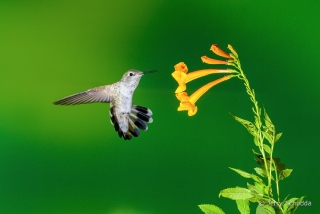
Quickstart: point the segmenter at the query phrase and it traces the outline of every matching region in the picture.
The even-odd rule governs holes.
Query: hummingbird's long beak
[[[149,70],[151,71],[141,72],[144,74],[153,73],[158,71],[156,70]]]

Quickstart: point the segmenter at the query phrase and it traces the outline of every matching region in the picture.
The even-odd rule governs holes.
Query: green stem
[[[278,175],[275,163],[274,162],[275,173],[276,179],[275,184],[276,182],[276,186],[278,199],[279,203],[280,201],[280,195],[279,184]]]
[[[273,129],[273,133],[271,145],[270,160],[270,167],[269,169],[270,173],[269,173],[271,178],[272,174],[272,163],[275,171],[275,180],[277,192],[278,201],[280,202],[280,197],[279,182],[278,177],[277,168],[276,164],[273,159],[273,155],[275,136],[276,131],[274,126]]]
[[[256,99],[255,96],[253,89],[250,88],[249,82],[244,73],[242,69],[241,70],[241,65],[239,59],[235,59],[234,63],[236,63],[234,65],[239,71],[240,72],[238,77],[245,82],[245,86],[248,94],[249,94],[250,98],[254,105],[254,107],[253,111],[255,115],[255,123],[258,133],[258,138],[259,150],[260,150],[263,157],[264,163],[265,168],[266,172],[271,172],[271,165],[268,170],[268,168],[267,161],[263,146],[263,142],[264,138],[262,134],[261,128],[262,124],[261,119],[261,112]],[[268,179],[268,186],[270,190],[271,191],[272,191],[271,184],[271,174],[267,173]]]

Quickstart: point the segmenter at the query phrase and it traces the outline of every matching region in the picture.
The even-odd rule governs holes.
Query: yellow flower
[[[232,73],[237,72],[237,71],[230,69],[208,69],[198,70],[193,72],[187,73],[188,71],[188,69],[186,65],[182,62],[181,62],[174,66],[175,70],[172,74],[173,78],[177,81],[179,85],[175,92],[175,93],[179,93],[186,90],[186,83],[187,83],[193,80],[210,74],[221,73]]]
[[[177,99],[180,101],[180,105],[178,109],[178,111],[188,110],[188,115],[191,116],[195,115],[198,109],[197,106],[195,106],[196,101],[205,93],[211,88],[215,85],[236,76],[237,75],[228,75],[223,77],[209,83],[205,85],[200,88],[190,96],[185,92],[181,92],[176,94]]]
[[[179,85],[176,91],[176,92],[178,91],[180,92],[186,90],[186,86],[185,83],[187,76],[188,69],[184,62],[180,62],[174,66],[175,70],[172,74],[173,78],[177,81]]]
[[[189,116],[193,116],[197,111],[197,108],[194,103],[190,102],[190,98],[186,92],[175,93],[177,98],[180,102],[180,106],[178,107],[178,111],[188,110],[187,111]]]
[[[185,63],[183,62],[179,62],[181,63],[176,64],[174,67],[176,71],[180,71],[186,73],[188,72],[188,69]]]

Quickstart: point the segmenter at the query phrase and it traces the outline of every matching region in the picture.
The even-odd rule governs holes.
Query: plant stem
[[[238,78],[244,81],[246,83],[244,83],[247,92],[250,97],[250,100],[253,102],[254,106],[253,110],[255,117],[255,125],[257,129],[258,133],[258,144],[259,150],[260,150],[263,157],[265,169],[267,173],[270,169],[270,174],[266,173],[268,178],[268,186],[270,190],[272,193],[271,182],[271,170],[272,170],[271,166],[269,167],[268,168],[267,162],[266,155],[264,151],[263,144],[264,137],[263,137],[261,129],[262,124],[261,119],[261,109],[259,108],[257,100],[256,101],[254,90],[250,88],[249,82],[241,68],[240,60],[237,57],[234,61],[234,66],[238,69],[240,73],[239,72]]]

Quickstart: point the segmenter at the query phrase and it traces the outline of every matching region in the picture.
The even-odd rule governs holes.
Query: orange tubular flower
[[[175,93],[179,93],[186,90],[186,83],[187,83],[193,80],[210,74],[221,73],[232,73],[237,72],[237,71],[230,69],[205,69],[187,73],[188,71],[187,66],[182,62],[181,62],[174,66],[175,70],[172,74],[173,78],[177,81],[179,85],[175,92]]]
[[[186,73],[188,72],[188,69],[185,63],[183,62],[181,62],[177,64],[174,66],[174,68],[176,71],[180,71]]]
[[[195,106],[196,101],[205,93],[211,88],[216,85],[233,77],[235,77],[235,75],[228,75],[211,82],[205,85],[200,88],[189,97],[186,92],[181,92],[176,94],[177,99],[180,101],[180,105],[178,109],[178,111],[188,110],[188,115],[191,116],[195,115],[197,111],[197,106]]]
[[[195,115],[197,111],[197,108],[194,103],[190,102],[190,98],[186,92],[181,92],[176,94],[177,99],[180,101],[180,105],[177,110],[180,111],[188,110],[188,115],[191,116]]]
[[[235,73],[238,71],[231,69],[202,69],[204,70],[199,70],[188,73],[185,82],[186,80],[186,84],[187,83],[193,80],[210,74],[227,73]]]
[[[174,66],[175,70],[172,74],[173,78],[177,81],[179,85],[176,91],[176,92],[178,91],[180,92],[186,90],[186,86],[185,83],[187,76],[188,69],[184,62],[180,62]]]
[[[229,55],[231,54],[228,54],[219,48],[217,44],[213,44],[210,49],[210,50],[216,54],[216,55],[226,58],[232,59],[233,58]]]
[[[228,62],[228,61],[213,59],[206,56],[202,56],[201,58],[202,62],[209,64],[226,64],[227,66]]]

